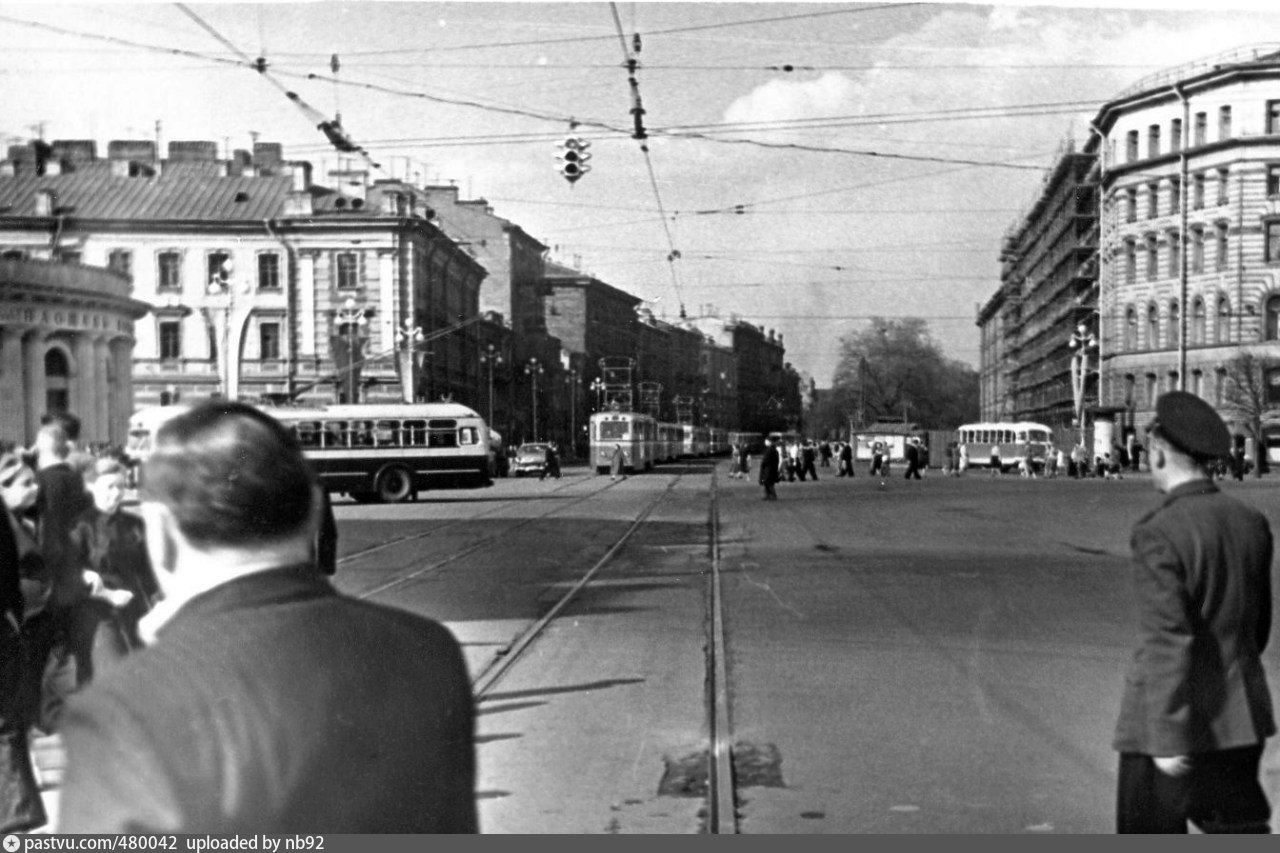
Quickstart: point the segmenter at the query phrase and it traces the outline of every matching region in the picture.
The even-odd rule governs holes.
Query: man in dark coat
[[[921,479],[919,472],[920,461],[918,439],[908,438],[905,443],[904,453],[906,464],[906,470],[904,476],[907,479]]]
[[[764,488],[764,500],[777,500],[775,485],[780,480],[780,447],[775,447],[772,439],[766,437],[760,465],[759,482]]]
[[[1268,642],[1272,616],[1272,532],[1263,513],[1220,492],[1205,469],[1229,452],[1229,433],[1210,404],[1187,392],[1168,392],[1157,401],[1155,422],[1147,429],[1153,485],[1166,496],[1162,504],[1137,522],[1132,533],[1136,588],[1140,605],[1140,643],[1128,671],[1113,746],[1120,753],[1116,826],[1121,833],[1186,833],[1188,820],[1205,832],[1267,832],[1270,808],[1258,776],[1265,740],[1276,732],[1271,699],[1260,657]]]
[[[73,833],[161,832],[182,834],[475,832],[474,701],[460,646],[443,625],[407,612],[341,596],[314,567],[315,536],[321,513],[313,474],[292,436],[272,418],[240,403],[217,401],[195,407],[162,427],[145,471],[141,508],[146,524],[148,549],[165,597],[139,626],[144,640],[152,643],[72,699],[62,727],[67,761],[58,830]]]

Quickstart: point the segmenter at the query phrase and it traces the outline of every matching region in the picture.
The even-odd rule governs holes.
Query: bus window
[[[349,446],[367,447],[373,445],[373,422],[369,421],[351,421],[349,430],[350,436]]]
[[[1027,443],[1027,431],[1018,431],[1016,435],[1016,441],[1019,443]]]
[[[454,447],[458,446],[457,424],[454,419],[433,419],[428,422],[428,446],[438,448]]]
[[[479,444],[478,430],[474,427],[463,427],[458,430],[459,439],[459,443],[464,446],[471,445]]]
[[[322,433],[319,422],[308,421],[304,421],[296,424],[294,428],[300,446],[304,448],[312,448],[320,446]]]
[[[378,446],[393,446],[401,443],[400,438],[400,425],[399,421],[389,420],[381,420],[376,423],[373,433],[374,443]]]
[[[343,447],[348,446],[349,433],[348,430],[348,425],[346,421],[328,421],[324,423],[325,435],[325,446],[338,447]]]
[[[405,445],[421,447],[427,445],[427,425],[425,420],[407,420],[403,422],[404,441]]]

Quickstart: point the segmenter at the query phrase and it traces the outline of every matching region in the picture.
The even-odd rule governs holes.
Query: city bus
[[[958,430],[958,445],[966,450],[969,468],[992,468],[992,447],[998,448],[1000,470],[1005,471],[1017,468],[1030,448],[1033,465],[1038,469],[1043,469],[1047,450],[1052,440],[1052,431],[1048,426],[1035,422],[984,422],[961,425]]]
[[[415,497],[419,491],[447,487],[477,487],[491,484],[491,434],[483,418],[471,408],[455,403],[428,403],[420,404],[346,404],[307,408],[265,407],[261,409],[291,429],[328,492],[345,493],[359,502],[399,502]]]

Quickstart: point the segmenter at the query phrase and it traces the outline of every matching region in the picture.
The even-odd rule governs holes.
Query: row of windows
[[[1208,144],[1209,112],[1201,111],[1194,114],[1189,144],[1194,147]],[[1153,158],[1165,153],[1162,143],[1162,124],[1154,123],[1147,128],[1146,139],[1146,158]],[[1280,134],[1280,100],[1268,100],[1265,105],[1264,132],[1269,135]],[[1232,121],[1233,113],[1231,105],[1222,105],[1217,111],[1217,141],[1223,141],[1232,138]],[[1182,118],[1175,118],[1170,121],[1168,153],[1176,153],[1182,149],[1184,133]],[[1140,159],[1141,132],[1135,128],[1126,134],[1126,162],[1132,162]]]
[[[1125,376],[1126,396],[1136,404],[1149,408],[1154,408],[1158,397],[1164,392],[1178,390],[1178,371],[1171,371],[1163,376],[1150,372],[1139,378],[1131,374]],[[1226,404],[1227,369],[1223,367],[1217,367],[1212,372],[1212,378],[1208,379],[1204,371],[1196,369],[1189,374],[1186,390],[1216,405]],[[1209,381],[1213,384],[1211,388],[1205,387]],[[1212,396],[1208,397],[1205,392],[1211,392]]]
[[[1191,176],[1190,207],[1197,210],[1206,208],[1207,198],[1208,172],[1202,172]],[[1158,181],[1145,185],[1145,218],[1152,219],[1160,217],[1160,189]],[[1168,178],[1169,184],[1166,194],[1167,200],[1167,214],[1172,215],[1179,213],[1181,209],[1182,184],[1179,177]],[[1136,222],[1139,218],[1139,188],[1132,187],[1124,191],[1123,200],[1126,222]],[[1229,200],[1228,187],[1229,169],[1221,168],[1214,171],[1216,178],[1216,206],[1226,205]],[[1267,193],[1272,197],[1280,194],[1280,167],[1268,167],[1267,178]]]
[[[302,421],[290,424],[302,448],[351,448],[420,447],[445,448],[479,445],[479,432],[475,426],[459,426],[455,419],[385,419],[381,420],[349,420]]]
[[[1188,262],[1188,270],[1193,273],[1205,272],[1207,231],[1204,226],[1193,226],[1189,231],[1190,244]],[[1228,267],[1230,247],[1227,223],[1218,223],[1213,226],[1214,254],[1214,269],[1221,270]],[[1145,274],[1148,281],[1160,278],[1159,250],[1157,235],[1146,235],[1142,242],[1145,259]],[[1138,263],[1138,241],[1132,238],[1124,240],[1124,278],[1127,283],[1136,282]],[[1181,259],[1181,240],[1178,232],[1170,232],[1166,243],[1167,253],[1167,276],[1178,276]],[[1266,223],[1266,257],[1268,262],[1280,259],[1274,252],[1280,251],[1280,223]],[[1273,230],[1277,241],[1272,243]]]
[[[162,292],[182,291],[183,287],[183,252],[176,250],[164,250],[157,253],[157,291]],[[275,252],[261,252],[256,255],[256,286],[259,291],[280,291],[283,286],[281,255]],[[355,252],[339,252],[334,255],[333,266],[336,286],[340,289],[354,289],[359,287],[361,276],[360,254]],[[228,277],[227,263],[231,255],[225,251],[209,251],[205,257],[205,285],[224,284]],[[133,275],[133,254],[130,250],[118,249],[110,252],[108,258],[108,268],[129,276]]]
[[[1145,322],[1140,321],[1139,307],[1131,305],[1126,309],[1123,336],[1123,349],[1138,350],[1144,342],[1147,349],[1159,349],[1162,342],[1169,348],[1178,348],[1181,329],[1178,301],[1168,302],[1163,336],[1159,307],[1155,302],[1145,308]],[[1193,346],[1211,343],[1226,344],[1231,342],[1231,309],[1226,295],[1218,294],[1212,342],[1208,337],[1207,318],[1207,307],[1204,299],[1198,298],[1193,301],[1188,324],[1188,343]],[[1280,293],[1268,297],[1263,304],[1262,339],[1268,341],[1280,341]]]
[[[161,360],[177,360],[184,357],[182,322],[176,319],[160,318],[157,328],[158,355]],[[268,361],[282,359],[281,332],[281,323],[273,321],[263,321],[258,323],[259,359]],[[216,357],[216,340],[211,333],[209,344],[210,352]]]

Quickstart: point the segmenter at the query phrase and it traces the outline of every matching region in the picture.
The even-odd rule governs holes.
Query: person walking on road
[[[610,466],[611,480],[616,480],[619,478],[625,479],[625,464],[626,454],[620,443],[617,443],[610,459]]]
[[[918,438],[911,438],[906,441],[904,452],[906,467],[904,479],[922,479],[919,472],[920,460],[920,446]]]
[[[178,416],[160,429],[142,479],[141,507],[150,557],[164,596],[139,627],[148,648],[71,698],[61,731],[68,759],[59,804],[59,832],[212,834],[287,833],[457,833],[477,831],[474,697],[460,645],[444,626],[423,616],[339,594],[314,565],[315,528],[320,525],[319,484],[294,436],[268,415],[238,402],[210,401]]]
[[[800,479],[803,482],[807,474],[814,482],[818,480],[815,463],[816,449],[811,440],[805,442],[801,449],[801,460]]]
[[[851,478],[855,476],[855,472],[853,460],[854,453],[852,443],[850,442],[842,442],[839,448],[839,472],[838,476],[847,476]]]
[[[999,476],[1002,472],[1002,462],[999,445],[993,444],[990,451],[989,462],[992,477]]]
[[[764,488],[764,500],[768,501],[777,499],[775,484],[779,481],[781,460],[780,455],[781,448],[774,446],[772,439],[766,438],[760,464],[759,482]]]
[[[1209,403],[1188,392],[1173,391],[1156,400],[1156,417],[1147,432],[1153,486],[1165,496],[1160,506],[1139,519],[1131,532],[1135,585],[1140,607],[1140,639],[1126,677],[1113,746],[1119,754],[1117,830],[1122,833],[1186,833],[1189,821],[1205,832],[1267,832],[1271,810],[1258,776],[1265,740],[1277,731],[1261,655],[1268,643],[1272,616],[1273,533],[1263,513],[1219,491],[1206,468],[1229,453],[1230,433]]]
[[[545,454],[545,461],[543,469],[539,479],[540,481],[548,477],[552,477],[559,480],[561,476],[558,451],[555,443],[548,443]]]

